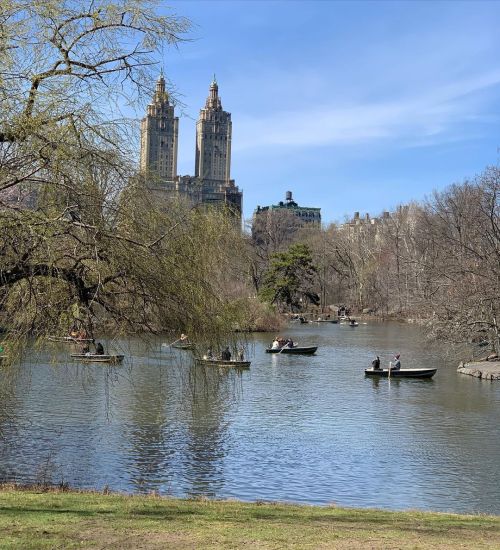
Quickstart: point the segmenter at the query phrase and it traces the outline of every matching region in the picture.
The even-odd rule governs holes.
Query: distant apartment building
[[[195,176],[185,175],[180,177],[177,173],[177,161],[179,122],[167,91],[163,74],[161,74],[156,84],[156,89],[141,125],[141,146],[140,167],[149,187],[153,191],[183,197],[194,205],[202,204],[228,207],[239,219],[242,211],[242,193],[231,178],[231,151],[232,129],[231,114],[223,110],[215,77],[210,85],[205,107],[201,109],[196,127]]]
[[[275,226],[279,225],[282,232],[292,234],[301,227],[308,226],[306,225],[321,227],[321,209],[316,207],[311,207],[301,206],[293,199],[291,191],[287,191],[285,197],[285,201],[281,201],[277,204],[268,206],[258,206],[254,212],[252,223],[252,235],[255,241],[262,239],[262,232],[271,225]]]
[[[257,206],[253,216],[258,216],[262,215],[271,216],[276,213],[286,211],[291,213],[305,224],[321,225],[321,209],[316,207],[309,207],[299,206],[293,199],[291,191],[287,191],[285,197],[285,201],[280,201],[277,205],[263,206]]]
[[[381,223],[390,219],[390,214],[388,211],[384,211],[381,217],[370,217],[370,213],[366,213],[364,216],[360,216],[360,212],[355,212],[352,218],[348,221],[340,225],[338,229],[347,230],[354,232],[366,232],[371,231],[376,232]]]

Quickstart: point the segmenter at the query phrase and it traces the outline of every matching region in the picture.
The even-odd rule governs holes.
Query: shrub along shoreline
[[[421,549],[496,548],[500,547],[500,516],[448,514],[416,511],[394,512],[379,510],[310,506],[262,502],[248,503],[233,501],[173,499],[151,495],[129,495],[40,488],[23,488],[7,485],[0,488],[0,545],[1,549],[86,548],[118,548],[122,549],[157,548],[249,548],[267,549],[288,548],[304,549],[333,548],[417,548]]]

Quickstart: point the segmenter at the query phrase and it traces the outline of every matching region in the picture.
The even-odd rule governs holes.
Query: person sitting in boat
[[[182,333],[179,340],[180,340],[181,343],[188,343],[188,336],[183,333]]]
[[[379,356],[375,356],[377,357],[372,361],[372,369],[375,370],[379,370],[380,368],[380,360]]]
[[[240,361],[244,361],[244,349],[242,348],[241,347],[238,351],[238,360]]]
[[[280,349],[280,345],[278,337],[276,336],[272,343],[271,349]]]
[[[400,358],[400,354],[396,354],[394,358],[394,361],[392,365],[392,369],[395,370],[400,370],[401,366]]]
[[[223,351],[221,355],[221,359],[225,361],[230,361],[231,359],[231,353],[228,346]]]
[[[99,355],[104,355],[104,349],[103,345],[99,342],[97,342],[95,346],[96,350],[96,354]]]
[[[89,355],[90,353],[90,348],[88,343],[84,343],[81,349],[81,353],[84,354]]]
[[[285,344],[283,347],[289,348],[293,348],[294,346],[293,340],[291,338],[287,338]]]

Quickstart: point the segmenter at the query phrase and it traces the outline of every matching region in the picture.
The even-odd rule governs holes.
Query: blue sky
[[[487,166],[500,161],[500,2],[393,2],[203,1],[166,2],[174,12],[193,20],[192,41],[164,52],[164,68],[184,105],[180,117],[178,173],[194,174],[195,122],[206,98],[213,73],[217,76],[223,108],[232,113],[233,126],[232,175],[244,193],[244,217],[249,218],[256,206],[277,203],[289,189],[300,205],[321,207],[324,222],[340,220],[356,211],[376,214],[413,199],[420,200],[433,191],[479,173]]]

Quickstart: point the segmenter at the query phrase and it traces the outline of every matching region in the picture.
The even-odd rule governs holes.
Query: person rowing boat
[[[272,343],[271,348],[273,350],[280,350],[284,348],[292,348],[297,347],[297,344],[293,342],[294,341],[290,338],[286,338],[276,336]]]
[[[394,358],[394,362],[392,364],[391,369],[394,370],[400,370],[401,368],[400,354],[396,354]]]

